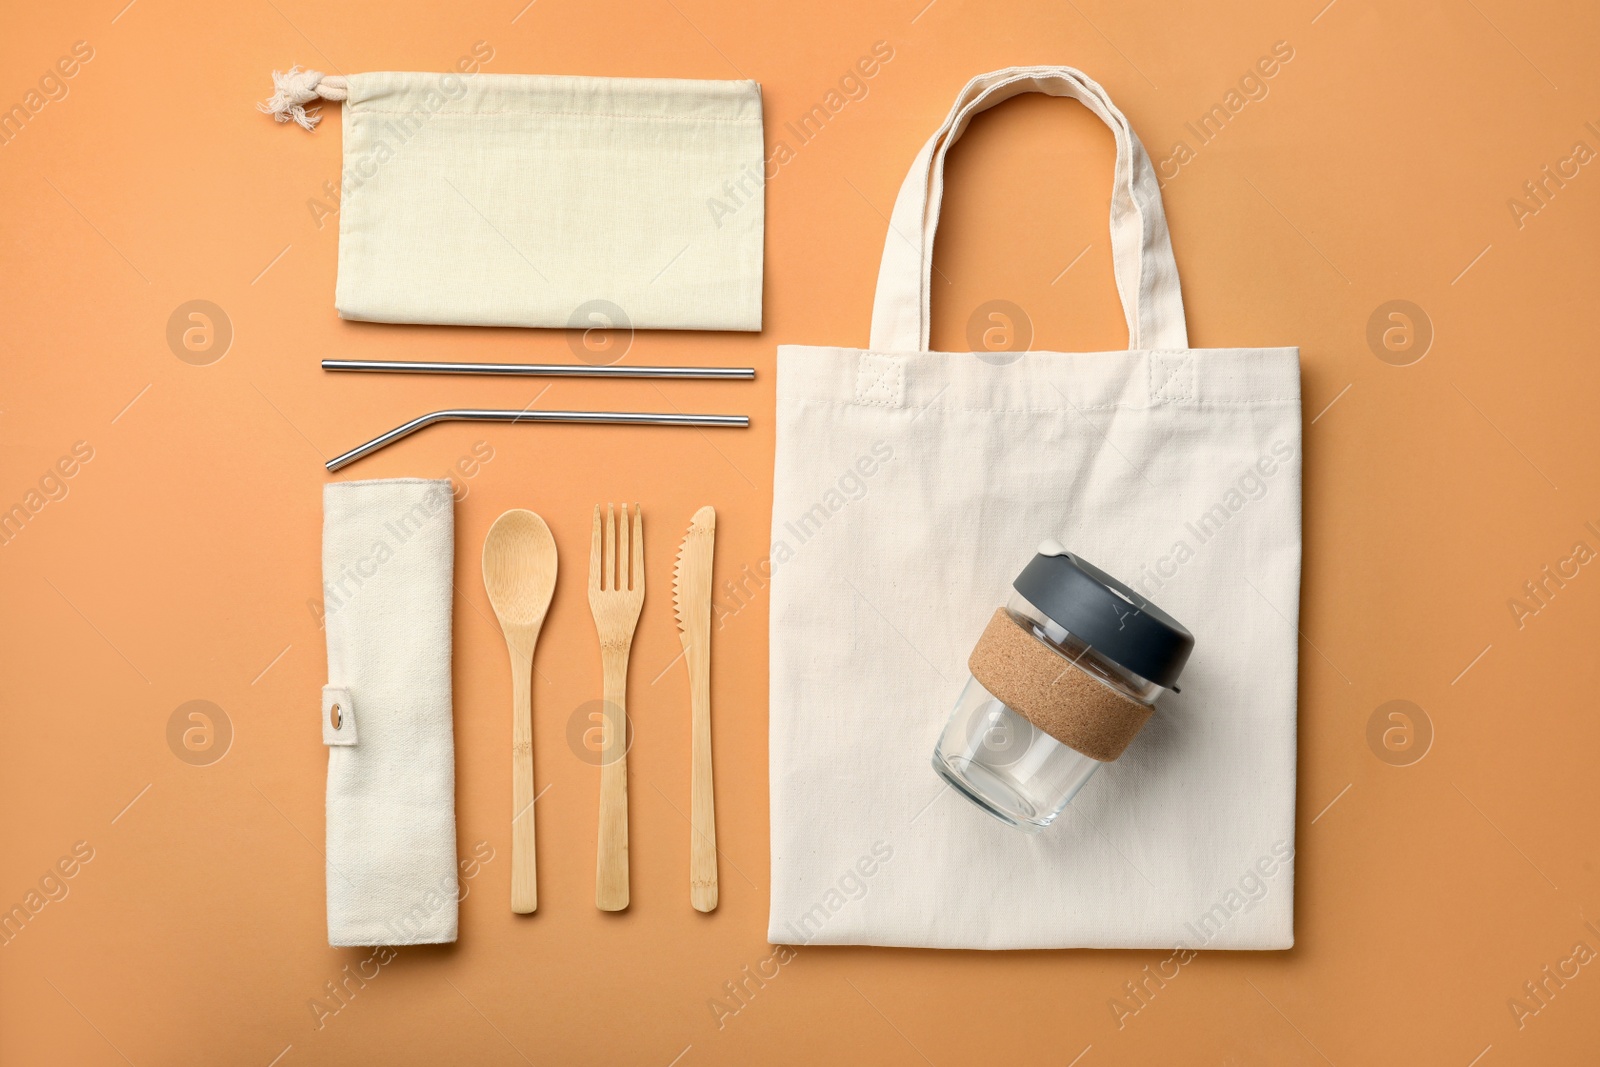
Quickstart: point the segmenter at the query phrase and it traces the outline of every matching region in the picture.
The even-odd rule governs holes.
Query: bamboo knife
[[[691,903],[696,910],[708,913],[716,908],[718,899],[710,713],[710,630],[715,511],[708,505],[696,512],[682,543],[676,563],[674,581],[675,609],[689,674],[692,728],[690,890]]]

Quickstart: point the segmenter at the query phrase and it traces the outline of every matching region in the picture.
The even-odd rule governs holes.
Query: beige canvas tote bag
[[[1281,949],[1292,945],[1298,603],[1301,553],[1301,402],[1297,348],[1191,348],[1157,180],[1143,146],[1099,85],[1068,66],[1003,69],[974,78],[910,167],[886,237],[868,348],[779,347],[772,564],[770,730],[773,942],[1004,949],[1065,947]],[[967,655],[1014,577],[1044,538],[1052,538],[1133,586],[1191,628],[1197,640],[1178,693],[1167,695],[1125,755],[1102,769],[1047,832],[1030,836],[997,822],[946,788],[929,765],[933,746],[965,679]],[[1030,351],[1011,361],[928,350],[930,275],[946,153],[977,113],[1026,91],[1075,99],[1112,128],[1117,148],[1110,221],[1115,274],[1130,333],[1127,352]]]

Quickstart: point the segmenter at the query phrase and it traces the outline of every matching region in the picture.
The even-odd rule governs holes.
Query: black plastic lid
[[[1052,620],[1116,664],[1163,687],[1172,690],[1193,649],[1194,637],[1186,628],[1132,588],[1053,542],[1047,542],[1014,580],[1014,589]]]

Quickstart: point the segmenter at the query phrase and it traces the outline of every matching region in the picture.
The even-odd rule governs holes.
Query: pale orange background
[[[1600,10],[1573,2],[1530,9],[1506,0],[1179,4],[951,0],[774,6],[701,0],[468,4],[111,1],[11,5],[0,40],[0,104],[10,106],[80,39],[95,56],[0,154],[4,210],[0,505],[10,507],[78,440],[95,455],[0,553],[4,722],[0,907],[17,903],[78,840],[95,856],[0,955],[0,1060],[7,1064],[930,1063],[1516,1064],[1593,1062],[1600,1037],[1600,968],[1586,966],[1520,1027],[1507,1002],[1581,941],[1600,949],[1595,796],[1598,575],[1589,565],[1519,630],[1507,601],[1600,525],[1600,470],[1594,457],[1600,163],[1586,166],[1519,229],[1506,202],[1581,139],[1600,150]],[[670,609],[670,560],[695,506],[719,508],[719,580],[766,555],[771,489],[774,346],[782,342],[864,345],[886,217],[906,166],[970,75],[1007,64],[1070,63],[1103,82],[1158,159],[1280,39],[1295,56],[1164,191],[1195,346],[1302,346],[1306,433],[1296,948],[1285,953],[1204,953],[1119,1028],[1109,1002],[1165,952],[973,953],[807,947],[719,1029],[710,1000],[767,956],[766,602],[733,618],[717,637],[714,687],[722,907],[704,917],[687,906],[687,690]],[[323,460],[413,415],[447,405],[522,407],[543,386],[517,381],[326,377],[319,357],[571,360],[564,333],[346,324],[332,312],[337,227],[317,228],[305,203],[340,172],[339,108],[313,136],[255,113],[273,68],[443,70],[482,39],[493,71],[759,79],[771,145],[880,39],[895,58],[768,186],[765,329],[760,335],[639,334],[626,360],[757,366],[755,384],[555,383],[540,406],[749,412],[749,432],[456,426],[433,429],[347,471],[350,477],[441,475],[479,439],[495,449],[458,507],[455,678],[459,841],[495,849],[463,905],[458,946],[406,949],[319,1030],[307,1002],[362,953],[326,947],[322,855],[325,754],[316,725],[325,656],[316,617]],[[1076,105],[1029,97],[983,117],[951,160],[935,302],[935,347],[964,349],[972,310],[993,298],[1025,308],[1039,347],[1091,351],[1125,344],[1105,236],[1112,139]],[[597,776],[565,743],[569,716],[600,689],[584,566],[589,507],[606,498],[644,504],[650,587],[633,661],[633,908],[614,917],[592,907]],[[477,571],[484,531],[508,507],[535,508],[553,526],[564,568],[540,649],[536,707],[540,912],[528,920],[509,914],[508,670]],[[220,304],[237,334],[225,359],[192,367],[167,348],[167,317],[193,298]],[[1368,316],[1393,298],[1419,304],[1436,332],[1425,359],[1396,368],[1368,350]],[[235,733],[224,759],[192,767],[168,749],[168,717],[195,698],[221,706]],[[1419,704],[1435,732],[1424,759],[1396,767],[1368,744],[1368,718],[1391,698]]]

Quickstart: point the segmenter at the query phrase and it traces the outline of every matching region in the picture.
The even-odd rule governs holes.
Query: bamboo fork
[[[589,598],[601,649],[603,673],[603,705],[606,719],[601,752],[601,780],[596,889],[596,907],[610,912],[625,909],[629,902],[626,743],[626,687],[629,652],[644,598],[645,585],[641,511],[634,504],[630,576],[630,547],[628,506],[624,503],[620,527],[609,503],[603,526],[599,504],[595,505],[590,559]]]

